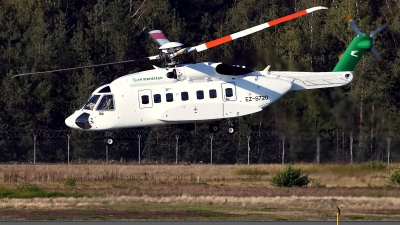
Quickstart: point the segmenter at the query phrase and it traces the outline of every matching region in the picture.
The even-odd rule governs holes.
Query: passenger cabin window
[[[99,99],[100,95],[93,95],[84,106],[83,109],[89,110],[93,110],[94,108],[97,103],[98,99]]]
[[[183,101],[187,101],[189,99],[188,94],[188,92],[181,92],[181,100]]]
[[[152,97],[154,97],[154,103],[160,103],[161,101],[161,95],[160,94],[156,94]]]
[[[232,88],[226,88],[225,91],[226,97],[232,97],[233,96],[233,92]]]
[[[166,96],[166,101],[168,102],[172,102],[173,100],[173,94],[171,93],[167,93]]]
[[[196,92],[197,96],[197,99],[204,99],[204,91],[200,90]]]
[[[149,104],[149,96],[147,95],[143,95],[142,97],[141,95],[142,104]]]
[[[216,98],[217,98],[217,93],[215,89],[211,89],[210,91],[209,89],[209,95],[211,99]]]
[[[114,110],[114,108],[113,95],[104,95],[101,100],[97,108],[97,110]]]

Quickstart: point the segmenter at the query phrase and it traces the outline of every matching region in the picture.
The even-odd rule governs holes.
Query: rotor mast
[[[164,44],[159,48],[166,57],[163,57],[165,62],[165,65],[170,68],[176,66],[176,65],[181,63],[181,54],[177,54],[182,48],[180,47],[184,45],[183,44],[178,42],[169,42]]]

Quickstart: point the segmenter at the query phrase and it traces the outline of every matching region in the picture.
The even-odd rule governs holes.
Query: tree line
[[[399,121],[400,31],[399,4],[397,0],[377,1],[365,1],[349,0],[344,1],[306,0],[283,1],[231,0],[204,1],[200,0],[89,0],[85,1],[73,0],[1,0],[0,5],[0,74],[2,94],[0,98],[1,113],[0,118],[0,161],[30,161],[32,157],[34,133],[38,134],[36,149],[43,162],[66,162],[66,136],[56,139],[39,135],[45,130],[66,131],[70,136],[71,157],[77,159],[98,159],[104,156],[104,146],[96,133],[82,135],[80,131],[69,130],[64,123],[65,118],[82,105],[96,88],[126,74],[151,69],[153,63],[127,64],[15,78],[10,77],[21,73],[91,65],[139,58],[158,54],[158,45],[149,37],[148,32],[155,29],[163,30],[170,40],[193,46],[314,6],[328,6],[330,10],[316,12],[200,53],[190,55],[192,61],[214,61],[246,66],[260,71],[270,64],[272,70],[317,71],[331,71],[355,34],[346,21],[347,16],[352,15],[362,31],[368,34],[387,20],[393,21],[390,28],[376,36],[374,44],[386,62],[379,66],[371,54],[364,55],[355,69],[353,81],[344,87],[292,92],[259,113],[234,119],[239,131],[230,138],[215,138],[213,142],[218,163],[247,163],[248,135],[252,140],[250,150],[252,163],[281,163],[281,150],[286,149],[286,159],[290,162],[342,162],[374,160],[387,160],[387,151],[391,151],[390,157],[395,161],[399,159]],[[209,126],[205,123],[135,129],[148,135],[141,138],[142,147],[146,146],[144,157],[150,161],[175,161],[175,150],[178,134],[179,151],[183,153],[181,160],[189,162],[210,161],[209,154],[211,139],[207,131]],[[112,159],[138,160],[138,136],[120,139],[110,150]],[[128,131],[104,131],[100,136],[110,135],[117,138]],[[13,131],[30,131],[23,135],[8,135]],[[263,133],[273,134],[268,138],[260,138]],[[320,158],[316,158],[317,149],[321,150]]]

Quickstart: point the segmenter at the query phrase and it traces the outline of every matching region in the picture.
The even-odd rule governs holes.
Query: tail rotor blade
[[[50,73],[66,71],[83,69],[90,68],[105,66],[121,64],[127,63],[138,62],[142,62],[159,59],[162,57],[159,55],[154,55],[156,56],[152,56],[138,59],[124,61],[116,62],[101,64],[93,65],[78,67],[61,69],[45,71],[28,73],[14,75],[12,78],[29,75],[34,75],[39,74]]]
[[[197,46],[187,48],[185,52],[190,52],[195,51],[200,52],[214,47],[231,41],[248,35],[262,30],[284,22],[289,21],[315,11],[323,9],[327,10],[329,8],[321,6],[318,6],[301,11],[270,21],[266,23],[255,26],[238,32],[230,35],[225,36],[215,40],[207,42]]]
[[[152,30],[154,31],[150,31],[149,33],[154,40],[160,45],[158,46],[161,46],[165,44],[170,42],[166,37],[164,33],[160,30]]]
[[[360,30],[355,22],[352,18],[352,16],[349,16],[347,19],[348,22],[357,35],[361,36],[363,34]]]
[[[372,46],[371,50],[370,50],[372,54],[373,54],[375,58],[378,62],[380,64],[384,63],[383,62],[383,59],[379,53],[378,52],[376,48],[374,47],[376,46]]]
[[[374,37],[375,35],[389,27],[391,24],[391,23],[389,20],[388,22],[382,25],[382,26],[375,30],[370,33],[370,37]]]

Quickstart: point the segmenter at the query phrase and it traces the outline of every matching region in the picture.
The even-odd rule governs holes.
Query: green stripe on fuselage
[[[353,71],[358,62],[361,58],[364,53],[369,52],[372,47],[372,38],[369,36],[365,34],[361,35],[363,36],[359,36],[355,37],[341,57],[339,61],[333,70],[333,72],[346,71]]]

